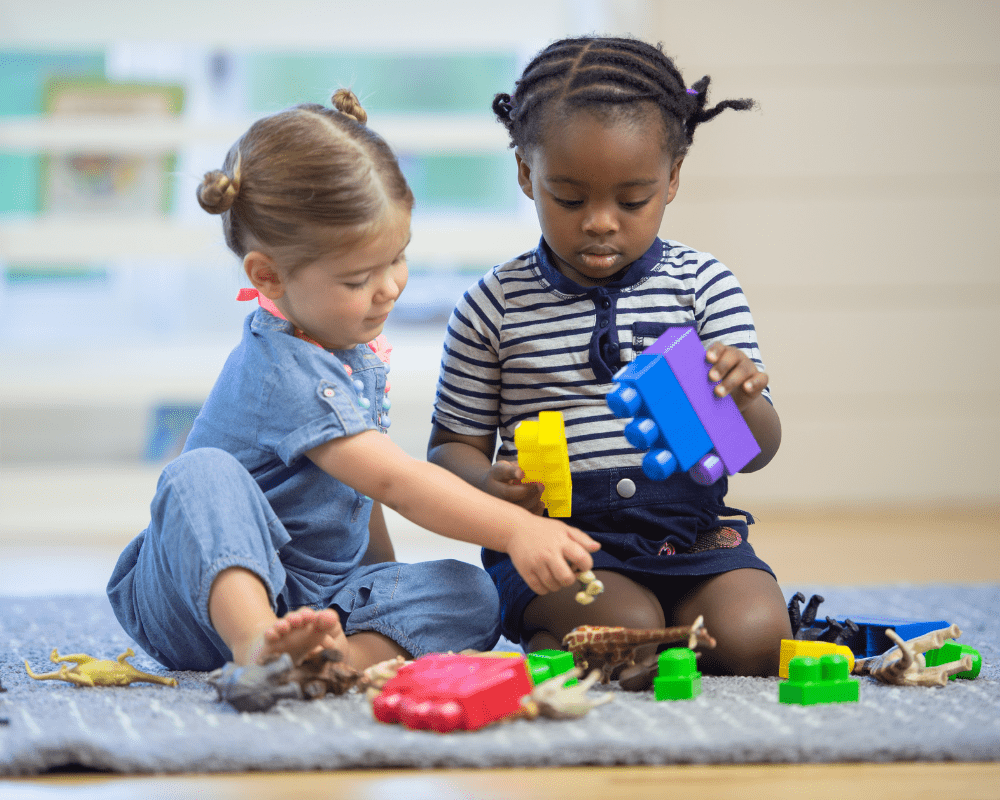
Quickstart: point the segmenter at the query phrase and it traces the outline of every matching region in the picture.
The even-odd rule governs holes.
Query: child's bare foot
[[[337,612],[330,609],[316,610],[306,607],[291,612],[271,623],[248,649],[246,663],[260,664],[287,652],[298,666],[308,656],[323,649],[332,649],[344,654],[347,643]]]

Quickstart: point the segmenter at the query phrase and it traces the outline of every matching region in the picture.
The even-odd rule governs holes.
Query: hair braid
[[[516,82],[513,94],[498,93],[493,100],[493,112],[509,132],[512,146],[529,147],[539,143],[549,112],[585,108],[608,114],[627,113],[643,103],[653,103],[660,109],[666,131],[666,145],[674,157],[682,157],[690,146],[697,126],[712,119],[726,109],[744,110],[754,107],[755,101],[747,99],[728,100],[706,108],[710,78],[705,76],[688,88],[680,72],[659,44],[655,46],[630,38],[580,37],[556,41],[536,55],[528,64]]]

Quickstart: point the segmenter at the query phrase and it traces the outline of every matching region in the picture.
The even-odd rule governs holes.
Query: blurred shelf
[[[205,260],[209,256],[224,257],[229,266],[231,257],[225,249],[218,220],[207,216],[203,223],[161,218],[119,216],[115,217],[54,216],[0,220],[0,260],[22,264],[41,263],[88,263],[127,258],[146,259],[169,258]],[[471,219],[457,212],[453,215],[415,216],[413,224],[414,237],[406,252],[410,261],[428,266],[482,265],[484,270],[537,245],[539,233],[536,221],[487,217]]]
[[[213,124],[192,122],[181,119],[95,117],[56,120],[39,116],[0,117],[0,152],[67,153],[84,151],[147,154],[176,150],[193,144],[232,145],[252,123],[252,119]],[[504,153],[509,141],[505,128],[488,115],[477,113],[437,113],[433,114],[396,114],[374,115],[372,125],[398,153]]]

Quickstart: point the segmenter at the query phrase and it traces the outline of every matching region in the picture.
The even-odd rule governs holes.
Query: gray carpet
[[[941,761],[1000,761],[1000,584],[983,585],[891,586],[876,588],[783,587],[787,597],[797,590],[826,596],[821,615],[845,616],[867,614],[918,619],[945,619],[962,627],[961,642],[975,647],[983,657],[982,675],[974,681],[954,681],[944,688],[889,687],[862,678],[860,703],[802,707],[777,703],[778,679],[704,678],[702,696],[692,701],[656,702],[650,693],[626,693],[611,684],[614,700],[577,721],[518,721],[468,733],[437,734],[376,723],[361,695],[352,694],[311,702],[285,701],[263,714],[241,714],[220,703],[201,673],[175,673],[179,689],[140,684],[125,688],[82,689],[57,681],[35,682],[27,677],[22,663],[26,658],[36,672],[53,668],[47,657],[54,646],[63,654],[80,652],[111,659],[132,644],[118,626],[104,597],[0,598],[0,681],[8,691],[0,696],[0,717],[10,721],[0,727],[0,775],[28,775],[62,767],[81,767],[128,773],[151,773],[411,767],[471,767],[638,764]],[[131,661],[145,671],[163,671],[141,652]]]

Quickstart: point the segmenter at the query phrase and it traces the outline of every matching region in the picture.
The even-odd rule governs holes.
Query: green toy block
[[[789,664],[789,679],[779,684],[779,702],[788,704],[809,705],[838,702],[858,702],[860,681],[850,678],[847,658],[840,654],[829,654],[817,659],[806,656],[794,657]]]
[[[572,670],[574,666],[574,659],[571,652],[553,649],[547,649],[534,652],[527,656],[529,670],[533,683],[537,685],[548,679]],[[565,685],[574,685],[579,682],[575,677],[567,680]]]
[[[982,661],[980,653],[970,646],[953,642],[947,642],[940,648],[928,650],[924,654],[926,666],[938,666],[956,661],[968,654],[972,656],[972,668],[949,677],[952,681],[957,678],[968,679],[974,679],[979,675],[982,665]]]
[[[671,648],[660,653],[658,659],[658,677],[654,678],[654,696],[657,701],[691,699],[701,694],[701,673],[697,672],[694,652],[687,648]]]

